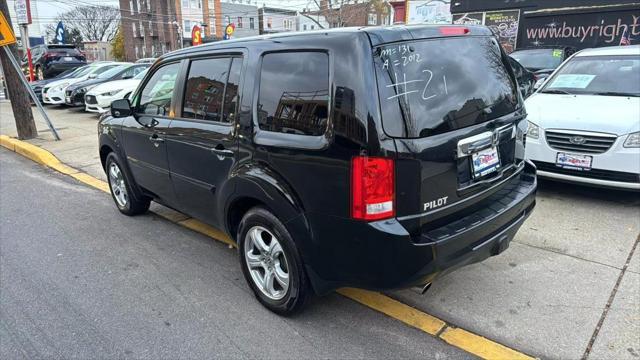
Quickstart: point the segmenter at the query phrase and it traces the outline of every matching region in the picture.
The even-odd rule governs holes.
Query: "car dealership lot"
[[[425,295],[421,296],[410,290],[392,292],[388,295],[448,322],[534,356],[553,358],[582,358],[600,320],[603,324],[589,352],[591,358],[635,358],[640,352],[640,289],[640,263],[638,250],[633,254],[623,276],[622,272],[640,232],[640,196],[636,194],[541,181],[536,208],[506,252],[485,262],[467,267],[439,279]],[[49,150],[64,162],[97,177],[104,179],[98,160],[96,129],[97,116],[76,109],[47,108],[53,122],[60,130],[62,142],[52,142],[50,133],[41,131],[41,137],[32,142]],[[335,314],[348,312],[344,306],[356,306],[349,302],[335,302],[335,294],[328,298],[317,300],[312,308]],[[15,135],[9,103],[3,101],[0,105],[0,134]],[[182,295],[197,297],[197,291],[218,295],[222,290],[217,282],[203,282]],[[394,337],[401,325],[392,325],[388,322],[378,329]],[[122,226],[135,226],[141,222],[154,220],[146,216],[134,221],[122,219]],[[180,241],[187,247],[193,233],[180,230]],[[217,276],[240,276],[238,267],[217,269],[228,273]],[[603,312],[614,292],[608,313],[603,318]],[[104,202],[111,206],[111,199],[103,195]],[[224,247],[215,245],[214,250],[225,251]],[[38,129],[46,129],[43,123],[38,122]],[[235,257],[227,255],[229,262],[236,261]],[[367,321],[362,320],[362,326],[370,326]],[[166,228],[176,226],[167,222]],[[255,311],[265,311],[256,306]],[[242,329],[231,327],[228,331]]]

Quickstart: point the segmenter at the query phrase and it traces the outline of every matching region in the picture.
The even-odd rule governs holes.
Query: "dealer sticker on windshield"
[[[497,170],[500,168],[500,161],[497,149],[496,147],[492,147],[480,151],[476,153],[472,154],[472,162],[473,174],[474,178],[484,176]]]
[[[592,165],[592,156],[587,155],[583,155],[562,153],[557,153],[556,164],[558,166],[564,168],[576,170],[590,170]]]

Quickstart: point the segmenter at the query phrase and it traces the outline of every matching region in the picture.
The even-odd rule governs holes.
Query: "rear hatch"
[[[523,129],[526,125],[525,115],[512,72],[506,62],[506,57],[494,37],[488,34],[475,35],[466,28],[444,27],[445,31],[437,37],[399,41],[375,45],[374,56],[383,127],[386,134],[394,139],[398,153],[395,164],[396,204],[396,217],[413,233],[425,232],[477,211],[483,200],[500,190],[523,166]]]
[[[85,56],[77,49],[73,47],[59,47],[50,45],[45,55],[46,59],[50,61],[69,62],[85,62]]]

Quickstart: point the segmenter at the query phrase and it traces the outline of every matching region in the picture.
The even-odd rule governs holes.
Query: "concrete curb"
[[[451,345],[484,359],[517,360],[530,360],[535,358],[466,330],[453,326],[438,318],[379,293],[360,289],[344,288],[337,291],[341,295],[346,297],[428,334],[438,338]],[[110,194],[108,183],[66,165],[58,160],[53,154],[37,146],[0,134],[0,145],[45,166],[72,177],[83,183]],[[226,244],[231,248],[236,248],[235,242],[217,229],[183,214],[171,211],[152,211],[153,213],[170,221]]]

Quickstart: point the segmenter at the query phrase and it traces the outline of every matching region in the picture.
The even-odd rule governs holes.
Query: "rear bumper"
[[[415,235],[410,234],[396,219],[369,223],[327,216],[307,215],[315,238],[302,249],[307,271],[316,292],[323,294],[336,288],[348,286],[377,290],[404,288],[427,283],[438,277],[462,266],[482,261],[488,257],[497,255],[506,250],[520,227],[533,210],[537,185],[534,166],[528,162],[524,170],[488,199],[490,205],[438,228]]]

